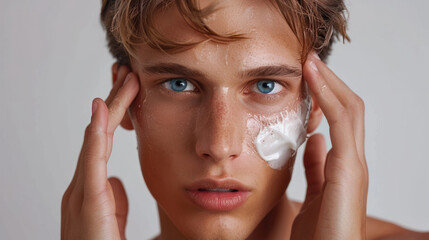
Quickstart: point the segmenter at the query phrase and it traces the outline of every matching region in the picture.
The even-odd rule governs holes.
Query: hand
[[[366,209],[368,185],[368,174],[364,150],[364,105],[362,100],[353,92],[314,54],[310,54],[303,68],[304,78],[329,123],[332,148],[327,154],[325,141],[322,135],[316,134],[309,138],[304,155],[304,161],[307,183],[307,190],[306,197],[301,209],[292,226],[291,239],[327,239],[331,240],[356,239],[365,239],[366,219]]]
[[[127,109],[136,96],[139,90],[139,83],[135,74],[129,72],[129,68],[122,66],[117,72],[117,64],[113,64],[115,83],[106,102],[99,98],[93,99],[93,113],[90,124],[86,127],[83,145],[73,179],[62,197],[61,216],[61,240],[76,239],[104,240],[109,239],[125,239],[125,228],[128,211],[128,202],[124,187],[118,178],[107,178],[107,163],[111,153],[114,131],[120,123]],[[123,85],[125,77],[127,82]]]

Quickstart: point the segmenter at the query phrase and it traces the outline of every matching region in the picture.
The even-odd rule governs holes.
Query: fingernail
[[[132,77],[131,73],[128,73],[123,84],[123,87]]]
[[[310,61],[309,63],[311,68],[316,72],[318,72],[318,69],[314,61]]]
[[[92,103],[92,114],[93,116],[96,111],[98,107],[98,104],[96,100],[94,99]]]
[[[317,54],[314,50],[312,54],[316,59],[320,60],[320,58],[318,54]]]

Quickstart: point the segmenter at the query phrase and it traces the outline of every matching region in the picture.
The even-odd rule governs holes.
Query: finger
[[[119,232],[120,230],[121,239],[126,239],[125,234],[125,230],[127,221],[128,211],[128,200],[126,192],[124,187],[122,183],[119,179],[115,177],[112,177],[108,179],[111,185],[115,200],[116,210],[116,217],[118,224]]]
[[[107,178],[107,163],[111,153],[113,134],[120,122],[130,104],[137,95],[139,89],[139,85],[135,75],[133,73],[129,73],[123,84],[119,89],[108,108],[104,102],[101,99],[97,100],[98,107],[93,116],[89,129],[89,136],[88,140],[90,144],[94,143],[95,147],[93,149],[91,145],[85,145],[86,150],[84,156],[85,162],[88,164],[83,168],[89,172],[85,174],[85,184],[89,185],[88,190],[92,193],[96,193],[105,189],[105,186]],[[86,195],[86,189],[84,189],[85,193]]]
[[[118,65],[116,62],[113,66],[112,64],[112,76],[114,83],[112,88],[110,92],[108,98],[107,96],[105,103],[106,101],[107,106],[109,106],[114,97],[117,95],[118,90],[122,87],[123,83],[124,82],[127,75],[130,71],[130,70],[127,66],[123,65],[119,66]]]
[[[337,158],[344,159],[354,159],[353,156],[357,156],[356,149],[356,145],[350,115],[334,93],[332,91],[324,78],[319,71],[312,58],[308,58],[303,67],[303,75],[321,108],[330,126],[330,133],[333,149],[332,147],[333,153]]]
[[[139,91],[139,83],[137,77],[134,73],[130,72],[127,76],[122,87],[118,89],[117,93],[114,97],[109,105],[109,119],[107,131],[111,135],[122,120],[126,111],[136,97]]]
[[[82,161],[79,159],[83,158],[81,156],[82,154],[82,149],[80,153],[79,155],[75,170],[73,177],[69,186],[72,190],[72,193],[74,188],[79,182],[79,180],[78,179],[82,177],[82,170],[81,164],[82,166]],[[83,144],[81,148],[81,149],[83,148]]]
[[[307,188],[305,200],[303,204],[302,209],[306,209],[316,196],[322,192],[324,182],[325,182],[324,172],[326,157],[326,144],[323,135],[319,134],[314,134],[309,138],[307,142],[306,147],[304,154],[304,162],[305,172],[307,184]]]
[[[109,95],[105,102],[108,105],[116,94],[118,90],[122,85],[125,78],[129,71],[130,71],[128,67],[124,65],[120,66],[117,62],[112,65],[112,76],[113,80],[115,83],[111,90]],[[70,185],[74,186],[78,185],[83,182],[82,169],[82,152],[81,150],[78,160],[73,178]],[[81,148],[82,150],[83,148],[83,144]]]
[[[70,185],[74,186],[73,187],[73,194],[71,194],[72,197],[70,201],[73,204],[79,204],[83,197],[83,185],[84,181],[83,164],[83,157],[82,155],[84,151],[83,150],[85,146],[85,140],[81,149],[82,149],[78,158],[78,161],[74,175]],[[112,89],[108,98],[106,101],[111,102],[116,95],[118,91],[122,86],[122,85],[125,80],[125,76],[129,73],[129,68],[126,66],[119,66],[116,62],[112,67],[112,71],[115,84]],[[107,158],[110,157],[111,150],[112,146],[112,141],[109,137],[107,140],[107,150],[106,154]]]
[[[353,104],[354,98],[358,98],[358,95],[351,90],[329,67],[322,61],[320,59],[314,51],[311,56],[312,60],[316,65],[317,66],[319,71],[323,76],[326,80],[330,87],[334,93],[340,100],[344,105],[349,105]]]
[[[107,173],[107,158],[106,154],[107,142],[107,133],[108,111],[107,107],[102,99],[96,98],[93,102],[93,110],[94,112],[91,119],[91,122],[86,129],[84,143],[82,151],[82,155],[84,182],[84,194],[88,196],[102,192],[106,189]]]
[[[326,144],[324,138],[322,134],[314,134],[308,139],[304,155],[304,162],[305,172],[307,184],[307,192],[306,196],[310,198],[314,195],[319,194],[322,189],[325,180],[324,175],[324,170],[327,150],[326,149]]]
[[[109,108],[109,118],[107,130],[108,137],[107,146],[108,151],[107,154],[110,158],[113,140],[113,135],[115,130],[121,122],[125,115],[128,108],[133,101],[136,97],[139,91],[139,83],[137,77],[134,73],[128,73],[123,86],[119,89],[109,105],[108,110]]]
[[[360,159],[363,160],[364,158],[364,118],[365,106],[363,100],[346,85],[325,63],[318,58],[317,54],[313,52],[313,56],[309,57],[312,57],[315,64],[326,81],[328,85],[333,92],[338,98],[341,103],[342,103],[352,116],[352,122],[353,126],[354,134],[356,141],[358,152]]]
[[[82,156],[85,143],[85,137],[84,135],[84,140],[82,144],[81,150],[79,154],[78,159],[75,170],[74,175],[70,184],[71,188],[72,187],[79,185],[79,183],[83,183],[83,169],[82,165],[83,161],[82,162],[83,156]],[[87,128],[87,130],[89,126],[88,124]]]
[[[85,131],[84,141],[83,141],[80,153],[78,159],[74,175],[69,187],[72,189],[70,194],[69,203],[71,206],[78,207],[81,205],[83,198],[83,187],[85,179],[84,172],[84,157],[86,146],[87,145],[89,141],[85,140],[89,134],[89,130],[91,123],[87,126],[87,127]]]

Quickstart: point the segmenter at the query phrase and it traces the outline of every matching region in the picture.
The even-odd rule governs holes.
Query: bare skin
[[[115,84],[108,98],[104,101],[98,98],[93,101],[98,105],[85,132],[85,137],[75,174],[62,199],[62,218],[61,239],[126,239],[125,230],[128,212],[128,202],[123,185],[118,178],[107,178],[107,164],[112,148],[113,133],[122,120],[127,109],[137,94],[138,84],[136,76],[132,73],[126,74],[127,69],[120,72],[115,78]],[[306,231],[300,232],[300,222],[315,219],[323,219],[321,214],[332,215],[341,218],[342,213],[336,212],[343,209],[328,206],[320,205],[319,197],[326,191],[326,179],[323,172],[325,163],[321,157],[314,161],[314,155],[325,153],[324,142],[322,135],[314,135],[309,141],[305,154],[306,177],[310,186],[307,191],[306,202],[302,203],[290,200],[285,196],[279,205],[280,211],[276,214],[275,219],[286,219],[285,223],[289,223],[291,218],[294,225],[279,224],[283,230],[272,231],[278,234],[269,239],[276,239],[283,235],[285,240],[292,233],[292,240],[295,236],[299,239],[310,239]],[[411,231],[391,223],[369,217],[365,217],[362,223],[355,221],[345,226],[333,219],[326,223],[333,226],[333,231],[324,232],[319,227],[323,221],[310,230],[314,236],[321,238],[334,239],[330,237],[340,234],[348,239],[367,239],[371,240],[394,239],[429,239],[429,234]],[[312,73],[311,78],[321,77],[325,78],[308,80],[312,91],[317,93],[319,85],[327,82],[325,76],[333,73],[320,61],[313,59],[322,70],[321,73]],[[336,78],[328,80],[339,84],[343,84],[339,78],[329,75]],[[363,212],[357,211],[353,214],[357,220]],[[130,77],[129,81],[122,87],[126,76]],[[321,210],[317,211],[312,209],[313,203]],[[332,107],[328,102],[321,109]],[[342,91],[349,91],[347,94],[353,94],[343,86]],[[320,83],[313,83],[309,81],[320,81]],[[358,237],[354,234],[363,234]],[[360,228],[366,224],[365,229]],[[356,204],[353,200],[350,204]],[[263,222],[269,220],[264,218]],[[163,239],[159,237],[155,239]]]
[[[239,31],[247,32],[249,39],[221,45],[211,42],[205,42],[189,50],[169,56],[143,45],[139,50],[140,61],[132,61],[132,69],[114,64],[112,68],[113,89],[106,101],[96,97],[93,116],[85,132],[85,137],[74,176],[62,199],[62,239],[124,239],[128,210],[128,202],[124,187],[118,178],[107,178],[107,165],[111,152],[114,132],[118,125],[136,131],[140,162],[145,182],[158,204],[161,232],[157,239],[398,239],[422,239],[426,236],[366,216],[366,204],[368,185],[368,176],[364,148],[364,102],[314,54],[310,54],[303,65],[300,60],[300,45],[281,15],[263,1],[221,1],[226,5],[207,21],[220,33]],[[313,105],[307,131],[311,134],[317,127],[324,114],[329,123],[332,148],[328,152],[323,136],[316,134],[309,138],[304,156],[307,184],[307,194],[303,204],[292,201],[284,194],[292,174],[289,168],[278,170],[272,169],[255,153],[246,148],[253,137],[247,134],[246,117],[250,114],[272,114],[288,104],[294,105],[305,81],[312,92]],[[249,187],[251,196],[243,205],[232,211],[209,211],[199,208],[188,199],[183,186],[202,178],[221,179],[234,178]],[[189,29],[175,9],[170,7],[156,19],[162,33],[173,40],[194,40],[203,37]],[[258,68],[262,66],[291,66],[300,71],[299,77],[270,76],[243,77],[248,70]],[[149,73],[141,70],[160,63],[180,65],[195,70],[200,74],[165,73],[165,66]],[[284,87],[274,95],[265,95],[255,90],[255,80],[270,79]],[[172,78],[179,78],[200,91],[173,91],[164,85]]]

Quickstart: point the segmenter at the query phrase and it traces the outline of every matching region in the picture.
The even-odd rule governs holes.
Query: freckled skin
[[[218,33],[243,32],[249,39],[223,44],[207,41],[183,52],[167,55],[143,45],[138,49],[138,58],[132,60],[132,69],[139,77],[141,90],[129,110],[129,116],[137,136],[138,150],[143,177],[151,193],[157,202],[160,217],[161,233],[158,239],[288,239],[292,224],[302,204],[287,199],[285,191],[291,179],[295,158],[291,158],[281,170],[272,169],[259,157],[253,143],[259,129],[259,124],[248,120],[257,115],[269,117],[286,109],[295,109],[298,105],[303,85],[300,77],[293,79],[273,79],[288,82],[285,86],[285,94],[271,100],[243,93],[243,89],[249,89],[254,79],[240,77],[239,72],[260,66],[286,64],[302,70],[300,55],[301,46],[280,13],[265,1],[221,1],[222,8],[206,21]],[[233,178],[243,183],[251,189],[251,196],[242,206],[230,212],[209,212],[196,207],[187,197],[184,189],[186,185],[207,177],[214,178]],[[206,77],[194,79],[193,83],[199,89],[198,93],[182,94],[174,94],[160,87],[160,80],[180,76],[168,75],[151,75],[141,71],[142,67],[159,63],[177,63],[202,72]],[[160,32],[172,40],[185,42],[205,39],[189,28],[175,9],[171,7],[155,17]],[[368,239],[374,239],[384,234],[405,231],[397,226],[368,217]],[[314,129],[319,122],[317,114],[310,115],[309,126]],[[211,1],[200,1],[203,6]]]
[[[244,94],[242,89],[249,89],[254,79],[241,77],[238,72],[264,65],[286,64],[301,68],[299,56],[299,44],[281,15],[268,5],[260,1],[242,2],[238,1],[227,2],[234,8],[225,8],[217,12],[216,18],[210,20],[215,29],[220,32],[240,31],[248,34],[249,39],[223,44],[207,41],[183,52],[167,55],[145,46],[138,49],[139,59],[132,61],[132,70],[138,74],[141,84],[141,90],[136,100],[130,108],[131,120],[137,135],[141,168],[146,184],[159,205],[162,232],[161,236],[171,239],[241,239],[269,232],[278,233],[277,226],[268,223],[271,218],[282,218],[285,225],[290,227],[295,210],[284,194],[291,177],[291,171],[294,160],[289,161],[289,165],[280,170],[274,170],[267,165],[252,148],[257,129],[247,129],[247,121],[250,115],[271,115],[291,105],[296,105],[296,99],[300,97],[301,78],[287,79],[288,87],[281,96],[273,100],[267,100],[256,94]],[[242,206],[232,211],[215,213],[201,210],[187,198],[184,186],[206,177],[217,178],[233,178],[243,183],[251,188],[251,196]],[[200,91],[196,93],[175,94],[155,84],[159,78],[176,77],[148,75],[140,70],[143,65],[151,65],[161,62],[174,62],[197,70],[205,74],[205,79],[194,79]],[[184,26],[174,9],[169,9],[162,15],[170,17],[158,18],[161,32],[174,40],[194,40],[203,37]],[[252,17],[242,14],[243,20],[235,14],[241,9]],[[281,226],[282,234],[288,235],[291,228]]]
[[[314,109],[309,116],[308,132],[314,131],[324,114],[330,126],[332,149],[327,153],[322,134],[315,134],[309,138],[304,156],[304,162],[307,185],[306,199],[303,205],[288,199],[285,192],[291,177],[295,158],[290,159],[285,168],[278,170],[268,167],[255,150],[253,142],[262,124],[270,124],[277,121],[280,112],[298,108],[304,87],[301,74],[299,45],[281,16],[265,0],[238,0],[234,1],[219,1],[223,5],[209,21],[219,32],[232,32],[239,30],[247,34],[248,39],[232,43],[222,44],[207,41],[183,52],[169,55],[141,45],[136,58],[131,61],[133,74],[124,66],[119,67],[117,62],[112,67],[112,80],[114,84],[107,100],[94,99],[92,120],[85,130],[85,137],[74,176],[61,201],[61,239],[124,239],[128,213],[128,202],[124,187],[118,178],[107,178],[107,165],[112,147],[113,134],[119,123],[126,129],[136,131],[141,169],[146,183],[158,206],[161,232],[157,239],[310,239],[365,239],[396,239],[428,239],[429,233],[413,232],[385,222],[366,217],[366,204],[368,184],[368,174],[364,152],[364,105],[362,100],[352,91],[314,54],[309,55],[303,68],[306,81],[311,90]],[[247,191],[247,199],[231,210],[236,199],[221,198],[222,203],[201,198],[201,204],[194,203],[187,192],[201,188],[241,188],[233,186],[191,186],[200,180],[237,180]],[[190,40],[203,37],[186,26],[171,4],[169,8],[157,16],[160,30],[174,40]],[[244,193],[228,193],[221,196],[243,196]],[[276,91],[268,94],[267,88],[274,84]],[[221,193],[195,193],[208,197]],[[221,206],[224,211],[212,210]],[[209,1],[200,1],[204,6]]]

